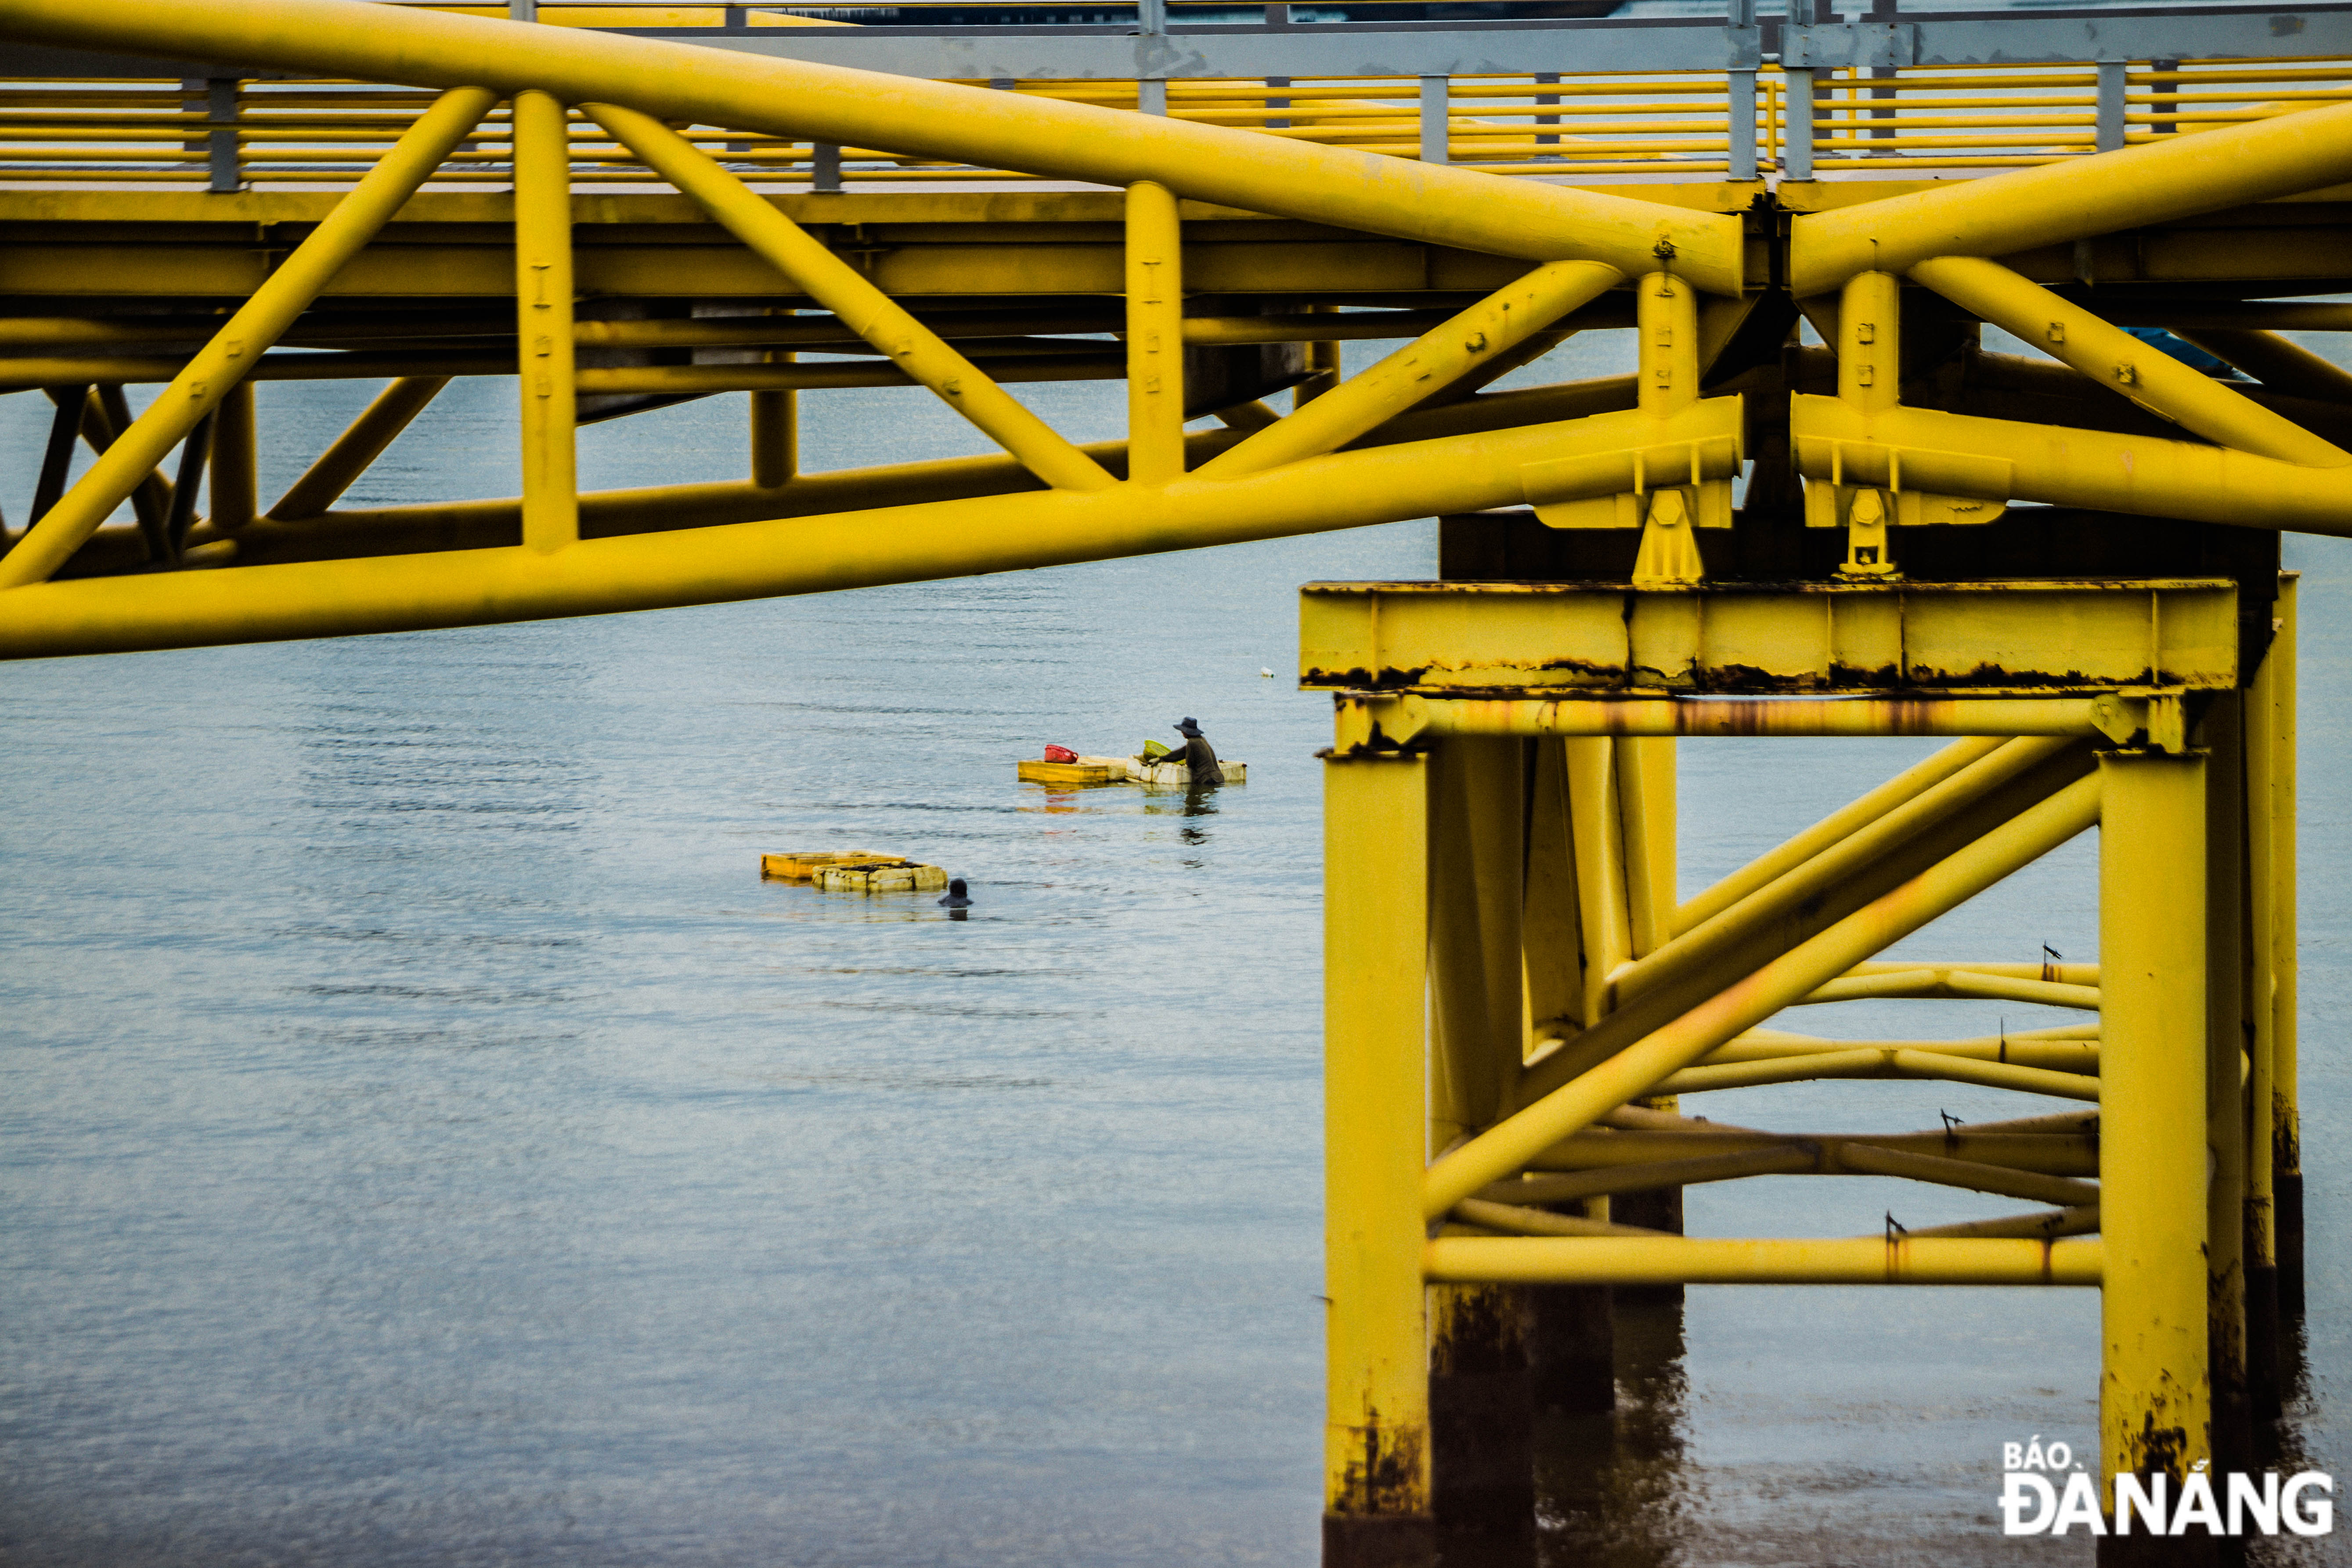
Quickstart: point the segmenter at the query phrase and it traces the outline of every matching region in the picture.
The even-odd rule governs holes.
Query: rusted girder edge
[[[2103,736],[2116,744],[2182,750],[2188,727],[2183,691],[2103,691],[2075,695],[2036,695],[1720,698],[1634,695],[1568,699],[1442,697],[1353,691],[1335,693],[1337,755],[1401,750],[1450,735],[1573,736]]]

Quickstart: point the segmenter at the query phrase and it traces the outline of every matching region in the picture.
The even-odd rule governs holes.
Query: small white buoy
[[[1273,678],[1275,671],[1269,667],[1262,667],[1260,672],[1261,678]]]

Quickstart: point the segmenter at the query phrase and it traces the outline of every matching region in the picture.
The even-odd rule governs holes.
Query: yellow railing
[[[2097,70],[2089,66],[1993,70],[1981,68],[1910,68],[1880,79],[1856,70],[1841,71],[1817,87],[1814,125],[1816,170],[1878,170],[1893,158],[1918,169],[1989,169],[2049,163],[2097,151]],[[2136,144],[2352,100],[2352,60],[2316,60],[2285,67],[2232,62],[2187,62],[2168,70],[2137,64],[2126,71],[2124,144]],[[1779,131],[1785,137],[1785,107]]]
[[[328,81],[238,84],[232,111],[180,81],[83,83],[18,80],[0,85],[0,183],[203,184],[216,178],[215,142],[232,136],[239,184],[346,186],[412,124],[430,97],[412,89]],[[1722,71],[1567,78],[1457,78],[1447,83],[1446,160],[1493,174],[1557,179],[1628,174],[1661,180],[1720,178],[1729,167],[1729,82]],[[1813,120],[1816,170],[1853,173],[2004,168],[2085,155],[2098,147],[2096,70],[2089,66],[2013,69],[1912,68],[1874,77],[1864,69],[1818,73]],[[1427,114],[1414,79],[1309,79],[1276,87],[1260,80],[1170,82],[1168,117],[1319,145],[1421,158]],[[2288,66],[2197,62],[2128,71],[2124,140],[2134,144],[2352,100],[2352,61],[2322,60]],[[689,127],[695,144],[756,182],[806,183],[817,174],[820,151],[808,142]],[[856,147],[840,150],[844,180],[861,185],[1026,179],[1003,170],[910,160]],[[435,177],[435,184],[511,183],[511,125],[504,109],[487,121]],[[598,129],[575,116],[570,128],[574,182],[611,186],[646,182],[647,173]],[[1790,117],[1784,77],[1769,67],[1759,76],[1758,143],[1769,170],[1787,149]],[[1134,109],[1134,82],[1032,81],[1009,90],[1045,100]]]

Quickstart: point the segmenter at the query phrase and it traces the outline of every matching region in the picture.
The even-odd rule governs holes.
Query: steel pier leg
[[[1421,756],[1330,757],[1325,768],[1326,1205],[1328,1390],[1322,1560],[1327,1568],[1424,1568],[1434,1562],[1421,1205],[1425,1156],[1425,997],[1428,947],[1428,763]]]
[[[2271,810],[2273,869],[2272,886],[2273,1079],[2273,1148],[2279,1304],[2282,1316],[2299,1320],[2305,1313],[2303,1177],[2300,1163],[2298,1057],[2297,769],[2297,583],[2293,574],[2283,576],[2276,610],[2280,624],[2269,657],[2276,670]]]
[[[1527,1037],[1522,963],[1528,742],[1504,737],[1456,737],[1446,742],[1432,762],[1430,915],[1433,994],[1428,1148],[1440,1150],[1496,1121],[1520,1071]],[[1429,1289],[1433,1512],[1447,1532],[1513,1535],[1531,1531],[1534,1503],[1524,1288],[1444,1283]]]
[[[1162,485],[1181,478],[1184,470],[1184,391],[1182,327],[1181,236],[1177,198],[1165,185],[1141,180],[1129,188],[1126,200],[1126,251],[1129,444],[1127,478],[1140,485]]]
[[[2162,1475],[2173,1499],[2194,1464],[2212,1458],[2207,1310],[2206,1012],[2205,757],[2144,752],[2108,753],[2101,758],[2102,1224],[2105,1245],[2100,1477]],[[2150,1540],[2137,1518],[2135,1534],[2101,1540],[2101,1564],[2189,1562],[2183,1540]]]
[[[750,426],[752,483],[763,488],[775,488],[790,482],[797,474],[797,420],[796,394],[790,389],[751,392]],[[790,363],[793,356],[791,351],[771,352],[770,360],[779,363]]]
[[[249,381],[240,381],[224,398],[216,412],[210,466],[209,520],[215,529],[235,529],[253,521],[257,514],[256,433],[253,385]]]
[[[2283,1407],[2276,1261],[2275,1193],[2276,1037],[2273,1012],[2276,973],[2274,917],[2276,875],[2272,816],[2275,780],[2277,664],[2273,648],[2258,668],[2244,693],[2242,731],[2245,763],[2242,827],[2246,844],[2247,1016],[2251,1065],[2247,1081],[2243,1233],[2246,1282],[2248,1393],[2251,1413],[2257,1426],[2278,1416]]]
[[[549,554],[578,541],[572,252],[571,239],[569,152],[564,106],[545,92],[530,89],[514,95],[515,217],[522,463],[522,540],[528,549]]]
[[[2212,1390],[2213,1448],[2217,1471],[2252,1470],[2252,1426],[2247,1387],[2247,1335],[2243,1237],[2245,1178],[2244,1056],[2252,1042],[2245,1026],[2242,703],[2239,692],[2216,693],[2200,729],[2208,757],[2206,786],[2207,945],[2207,1139],[2212,1171],[2207,1195],[2209,1363]]]

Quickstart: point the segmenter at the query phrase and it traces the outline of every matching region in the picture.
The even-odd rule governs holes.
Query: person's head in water
[[[972,901],[968,895],[966,879],[960,878],[950,880],[947,894],[938,901],[940,905],[952,909],[959,910],[970,907]]]
[[[1204,739],[1202,732],[1192,717],[1187,716],[1172,727],[1188,739]]]

